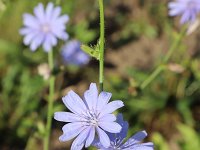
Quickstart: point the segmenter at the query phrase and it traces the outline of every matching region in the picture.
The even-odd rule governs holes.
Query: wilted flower
[[[117,123],[119,123],[122,127],[122,128],[121,132],[116,134],[110,133],[108,133],[108,135],[111,141],[110,147],[106,148],[97,140],[94,141],[93,144],[95,146],[101,150],[153,150],[153,143],[150,142],[146,143],[140,143],[147,135],[148,134],[144,131],[141,131],[137,133],[127,140],[128,141],[124,143],[124,139],[126,138],[128,129],[128,122],[124,121],[123,122],[123,118],[122,114],[119,114],[117,117]]]
[[[193,33],[200,25],[200,20],[198,19],[195,20],[195,21],[190,24],[187,30],[187,35],[189,35]]]
[[[60,16],[61,10],[61,8],[57,6],[58,7],[54,7],[53,3],[49,2],[47,6],[45,11],[43,4],[39,3],[34,9],[34,16],[30,14],[27,14],[27,13],[23,15],[23,19],[24,27],[20,30],[20,34],[25,36],[24,39],[24,44],[26,45],[30,45],[30,50],[34,51],[41,45],[42,45],[44,50],[47,52],[51,50],[53,46],[57,45],[57,38],[60,39],[64,40],[68,39],[68,35],[65,31],[66,27],[65,28],[67,21],[68,23],[69,17],[65,15]]]
[[[179,64],[174,63],[170,63],[169,65],[168,63],[168,69],[173,72],[178,73],[183,73],[185,70],[185,68]]]
[[[182,24],[187,23],[191,23],[195,20],[197,16],[200,11],[200,1],[198,0],[177,0],[174,2],[169,2],[169,5],[168,6],[170,10],[169,11],[169,15],[171,16],[175,16],[182,15],[180,23]]]
[[[48,64],[46,63],[42,63],[44,64],[40,64],[37,68],[38,70],[38,74],[42,76],[44,79],[45,80],[49,79],[50,75],[51,72]]]
[[[61,54],[63,58],[64,63],[69,64],[80,65],[84,65],[88,63],[90,59],[89,55],[88,55],[84,52],[82,51],[80,47],[81,47],[81,43],[80,42],[76,40],[73,40],[68,42],[63,46]]]
[[[114,122],[116,119],[115,115],[111,114],[115,110],[124,106],[122,101],[118,100],[107,103],[110,99],[112,94],[107,92],[102,92],[98,95],[97,87],[95,83],[91,83],[89,89],[84,94],[84,99],[82,100],[75,92],[71,91],[63,98],[63,102],[65,105],[72,113],[68,112],[56,112],[54,115],[54,119],[65,122],[69,122],[68,124],[64,125],[62,129],[64,134],[60,136],[59,141],[67,141],[72,139],[77,136],[77,137],[72,144],[71,150],[81,150],[85,144],[85,147],[89,147],[93,141],[95,137],[95,133],[96,133],[101,144],[105,147],[110,147],[110,140],[108,136],[105,131],[112,133],[118,133],[121,131],[121,127],[118,123]]]

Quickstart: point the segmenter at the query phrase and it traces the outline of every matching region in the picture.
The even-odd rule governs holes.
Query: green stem
[[[164,58],[162,63],[165,64],[168,62],[171,57],[173,53],[177,48],[182,40],[186,32],[186,28],[187,30],[186,26],[184,26],[181,31],[179,35],[168,51]],[[141,86],[140,87],[141,89],[145,89],[164,69],[163,65],[159,66],[158,66],[146,80],[142,82]]]
[[[46,131],[44,142],[44,150],[49,150],[49,142],[51,130],[52,119],[53,115],[53,109],[54,93],[55,77],[53,76],[51,76],[49,80],[49,91],[48,106],[47,118]],[[51,51],[53,50],[49,51],[48,56],[48,61],[50,69],[51,73],[52,72],[54,67],[53,58],[53,51]]]
[[[103,87],[104,75],[104,11],[103,0],[98,0],[99,2],[100,18],[100,52],[99,67],[99,77],[100,91],[103,91]]]
[[[160,74],[163,69],[164,71],[164,67],[162,66],[160,66],[156,68],[148,78],[144,81],[143,82],[141,85],[141,89],[143,89],[147,87],[156,77]]]

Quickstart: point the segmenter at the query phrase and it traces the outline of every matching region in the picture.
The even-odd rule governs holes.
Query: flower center
[[[120,145],[116,145],[116,143],[115,142],[111,142],[111,146],[113,150],[121,150]]]
[[[97,116],[94,112],[94,111],[89,110],[85,113],[87,113],[87,118],[89,125],[98,126],[98,121]]]
[[[41,30],[45,33],[51,32],[50,31],[50,26],[46,23],[47,24],[44,24],[41,26]]]

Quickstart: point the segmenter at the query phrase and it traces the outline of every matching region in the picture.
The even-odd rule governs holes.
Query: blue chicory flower
[[[84,65],[88,63],[90,59],[89,55],[88,55],[84,52],[82,51],[80,47],[81,47],[81,43],[80,42],[76,40],[72,40],[72,41],[67,42],[62,48],[61,54],[63,58],[64,63],[69,64],[77,65],[79,66]]]
[[[153,150],[153,143],[150,142],[146,143],[140,143],[147,135],[146,131],[141,131],[137,133],[130,138],[124,143],[124,141],[127,135],[128,129],[128,122],[124,121],[123,122],[123,118],[122,114],[118,114],[117,119],[117,123],[119,123],[122,127],[122,129],[119,134],[118,132],[117,134],[109,133],[108,134],[109,137],[111,142],[110,147],[106,148],[97,140],[94,141],[93,144],[95,146],[100,150]]]
[[[51,50],[53,46],[57,45],[57,38],[59,39],[66,40],[68,39],[68,35],[65,31],[66,27],[66,23],[67,23],[69,19],[68,15],[64,15],[60,16],[61,12],[61,8],[59,6],[55,7],[54,8],[54,4],[50,2],[50,3],[47,4],[46,11],[44,8],[43,4],[39,3],[34,9],[34,16],[30,14],[25,13],[23,16],[23,21],[24,27],[20,30],[20,34],[24,36],[24,40],[23,41],[25,45],[30,45],[30,50],[34,51],[41,45],[42,45],[44,50],[47,52]]]
[[[169,2],[168,6],[169,8],[169,15],[171,16],[175,16],[182,15],[180,22],[182,24],[186,23],[190,23],[194,22],[196,18],[200,11],[200,0],[177,0],[174,2]]]
[[[77,136],[77,138],[72,142],[71,150],[81,150],[85,144],[85,147],[89,147],[95,138],[96,133],[101,144],[105,147],[110,147],[110,140],[108,136],[105,131],[112,133],[119,133],[121,130],[121,126],[115,122],[116,116],[112,114],[115,110],[124,106],[123,102],[119,100],[111,101],[113,102],[108,103],[112,95],[111,93],[106,92],[102,92],[98,95],[97,87],[95,83],[91,83],[89,89],[84,94],[83,101],[75,92],[71,91],[62,99],[65,106],[72,112],[57,112],[53,115],[55,120],[65,122],[70,122],[62,127],[63,133],[59,138],[60,141],[67,141],[72,139]]]

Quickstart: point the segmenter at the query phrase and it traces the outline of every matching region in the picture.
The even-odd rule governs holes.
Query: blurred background
[[[184,37],[181,41],[170,59],[167,63],[163,64],[162,61],[170,47],[176,39],[181,27],[179,24],[179,18],[170,18],[168,15],[167,0],[104,0],[105,6],[105,18],[106,22],[105,29],[106,33],[105,76],[105,90],[113,93],[112,99],[122,99],[126,106],[118,111],[123,113],[124,117],[130,124],[128,137],[141,130],[146,130],[149,135],[145,140],[154,142],[156,150],[199,150],[200,144],[200,52],[200,30],[198,29],[191,34]],[[31,52],[28,47],[23,45],[23,37],[19,35],[19,30],[22,26],[22,16],[24,12],[33,13],[33,8],[40,2],[46,4],[50,1],[44,0],[36,0],[32,1],[22,0],[0,0],[0,150],[31,150],[42,149],[42,138],[44,135],[47,109],[48,87],[48,82],[44,76],[48,76],[47,55],[41,48],[35,52]],[[91,59],[87,65],[79,66],[68,64],[64,64],[60,54],[62,45],[65,43],[60,41],[57,47],[54,48],[55,63],[56,87],[54,111],[67,111],[60,99],[71,89],[78,93],[81,97],[92,81],[98,83],[98,61]],[[98,39],[99,35],[99,16],[97,0],[60,0],[60,4],[62,8],[62,13],[70,15],[70,20],[67,26],[67,31],[70,35],[70,39],[76,39],[85,44],[94,45]],[[61,127],[65,124],[53,120],[52,134],[51,139],[51,150],[58,150],[69,149],[70,142],[60,143],[58,138],[62,133]],[[145,81],[156,67],[162,66],[162,72],[147,86],[143,90],[139,87]]]

